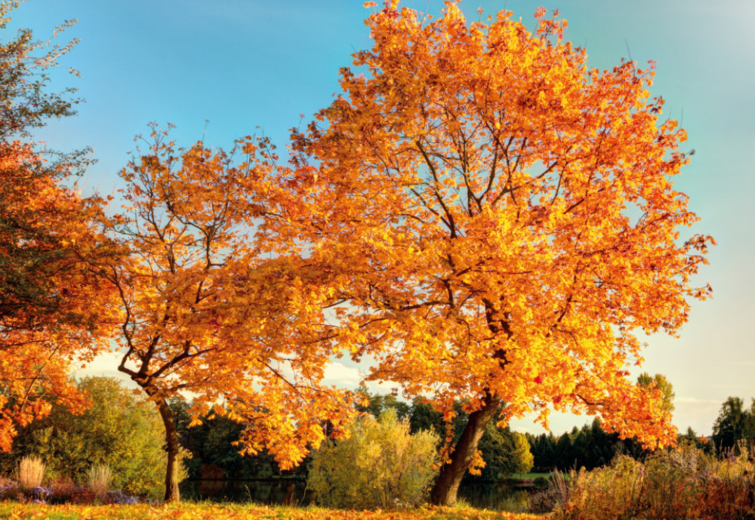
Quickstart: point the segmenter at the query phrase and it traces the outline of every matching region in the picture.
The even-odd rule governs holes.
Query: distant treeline
[[[150,403],[141,402],[116,379],[94,377],[77,381],[77,386],[91,395],[92,407],[78,416],[52,400],[53,410],[50,416],[21,428],[11,452],[0,454],[0,473],[10,476],[23,456],[39,456],[47,463],[50,478],[81,480],[92,465],[104,463],[110,466],[116,476],[114,484],[134,494],[148,495],[162,485],[165,454],[162,448],[164,441],[156,411]],[[467,480],[501,480],[515,473],[561,471],[583,467],[589,470],[608,464],[619,453],[642,459],[648,454],[635,439],[620,440],[618,435],[605,432],[596,418],[592,423],[557,436],[551,433],[538,435],[516,433],[489,423],[479,445],[485,465],[480,476],[466,475]],[[229,479],[234,480],[307,476],[308,460],[294,470],[281,471],[272,456],[264,452],[252,457],[242,457],[233,443],[239,439],[244,427],[226,417],[206,418],[201,425],[190,427],[189,402],[176,398],[170,402],[182,445],[181,460],[187,477],[197,479]],[[743,399],[731,397],[723,403],[710,438],[698,436],[691,428],[679,437],[679,442],[692,444],[705,451],[721,456],[755,444],[755,404],[745,408]],[[460,403],[455,406],[457,414],[448,432],[441,413],[419,399],[407,404],[391,395],[370,394],[365,387],[358,389],[370,402],[359,409],[377,418],[386,408],[394,408],[399,419],[408,420],[412,434],[422,430],[434,430],[444,439],[449,432],[457,441],[468,419]],[[670,385],[666,383],[667,395],[673,395]]]
[[[536,435],[526,434],[534,459],[533,472],[550,472],[557,469],[561,471],[584,468],[589,470],[606,465],[613,459],[616,454],[625,454],[641,460],[648,452],[634,439],[620,439],[617,433],[608,433],[601,427],[599,419],[594,419],[592,424],[586,424],[580,429],[574,427],[572,431],[555,437],[553,433]],[[699,437],[689,428],[685,434],[679,436],[680,442],[690,442],[701,448],[709,450],[711,445],[707,439]]]

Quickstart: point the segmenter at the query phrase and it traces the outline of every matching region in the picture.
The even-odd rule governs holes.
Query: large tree
[[[679,231],[698,220],[687,208],[687,197],[674,189],[672,179],[689,160],[678,148],[686,136],[673,119],[660,120],[664,100],[648,96],[654,68],[642,69],[629,60],[606,72],[588,68],[585,51],[561,39],[566,23],[539,10],[534,34],[504,10],[486,22],[468,24],[455,2],[447,2],[442,16],[434,21],[390,0],[367,20],[375,47],[355,54],[356,71],[341,69],[342,94],[304,131],[293,131],[292,168],[280,188],[289,192],[289,202],[269,210],[285,217],[274,222],[309,244],[309,261],[320,266],[338,309],[333,334],[341,349],[357,361],[369,355],[374,361],[367,379],[397,382],[407,396],[433,395],[436,406],[452,418],[451,402],[468,399],[469,421],[459,441],[444,448],[444,464],[431,498],[435,504],[453,504],[463,473],[479,459],[478,442],[501,404],[500,423],[533,412],[547,426],[549,409],[601,415],[604,428],[639,438],[649,447],[674,443],[675,435],[659,389],[631,384],[626,367],[642,360],[638,334],[676,333],[689,316],[688,298],[706,299],[711,289],[694,287],[691,282],[712,239],[702,236],[680,237]]]
[[[224,415],[247,426],[241,436],[239,450],[253,454],[265,447],[285,469],[302,461],[310,446],[318,446],[325,436],[322,426],[327,419],[336,435],[352,411],[348,393],[320,385],[330,354],[330,344],[319,340],[327,329],[322,308],[328,294],[309,283],[308,277],[316,277],[303,255],[293,247],[281,248],[282,241],[267,240],[260,227],[271,179],[275,176],[273,151],[264,140],[244,139],[232,153],[210,149],[199,143],[184,151],[166,139],[167,133],[153,128],[148,149],[137,153],[120,174],[127,186],[122,192],[123,211],[102,217],[103,228],[122,251],[118,262],[99,264],[96,271],[116,289],[123,316],[117,341],[123,354],[118,370],[128,375],[156,405],[164,423],[168,454],[165,501],[179,501],[178,476],[179,436],[168,400],[190,391],[194,424],[203,416]]]
[[[81,198],[74,181],[88,163],[84,151],[66,154],[56,153],[34,142],[33,133],[50,119],[74,115],[71,89],[60,92],[49,92],[47,70],[76,43],[60,46],[34,40],[30,30],[22,30],[0,45],[0,450],[8,451],[18,426],[50,413],[49,396],[75,410],[86,404],[86,399],[67,378],[73,361],[88,359],[107,346],[108,324],[112,322],[107,288],[88,272],[88,261],[107,255],[107,244],[91,224],[103,201],[96,197]],[[0,32],[7,33],[10,13],[19,2],[5,1],[0,4]]]

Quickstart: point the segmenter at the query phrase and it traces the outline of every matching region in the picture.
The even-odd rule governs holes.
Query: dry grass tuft
[[[36,487],[41,486],[46,468],[45,463],[38,457],[33,456],[22,458],[17,468],[17,473],[18,483],[20,490],[25,491],[30,490]]]
[[[107,493],[112,473],[108,466],[103,464],[98,464],[91,467],[88,473],[88,487],[96,496],[101,498]]]

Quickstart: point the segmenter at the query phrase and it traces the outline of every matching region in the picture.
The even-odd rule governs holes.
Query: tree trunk
[[[458,489],[463,476],[469,467],[472,461],[480,440],[484,433],[487,425],[494,417],[501,401],[500,398],[487,394],[486,403],[481,409],[470,414],[468,422],[451,456],[451,462],[442,466],[439,477],[431,494],[431,502],[435,505],[452,506],[456,502]]]
[[[480,440],[484,433],[487,425],[495,416],[501,401],[500,397],[493,394],[487,389],[485,393],[485,405],[479,410],[470,414],[468,422],[451,456],[451,462],[442,466],[439,477],[431,494],[431,502],[435,505],[452,506],[456,502],[458,489],[462,479],[472,461]],[[508,339],[513,336],[507,317],[496,312],[494,303],[484,299],[486,320],[489,330],[495,335],[503,333]],[[497,359],[502,369],[508,364],[505,350],[499,349],[493,353],[493,358]]]
[[[164,398],[156,402],[164,424],[166,437],[166,442],[168,458],[165,482],[165,489],[164,502],[177,502],[180,500],[179,483],[179,444],[178,435],[172,412]]]

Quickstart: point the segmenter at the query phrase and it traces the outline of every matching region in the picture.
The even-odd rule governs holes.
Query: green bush
[[[318,503],[328,507],[361,509],[378,507],[383,508],[412,506],[424,501],[437,471],[436,467],[439,461],[437,447],[441,439],[435,432],[423,431],[411,435],[409,421],[399,421],[393,408],[382,412],[378,421],[370,417],[359,418],[348,426],[349,438],[338,441],[327,441],[322,448],[313,455],[309,471],[309,485],[317,494]]]
[[[113,473],[110,482],[111,489],[120,489],[128,495],[159,497],[163,495],[167,456],[163,448],[165,441],[163,424],[155,406],[138,398],[115,378],[91,377],[77,381],[78,388],[88,393],[93,405],[80,415],[74,415],[64,407],[54,404],[50,417],[32,423],[20,431],[11,453],[0,455],[0,464],[7,475],[23,456],[39,456],[46,462],[50,478],[70,479],[86,485],[90,468],[95,465],[107,465]]]

